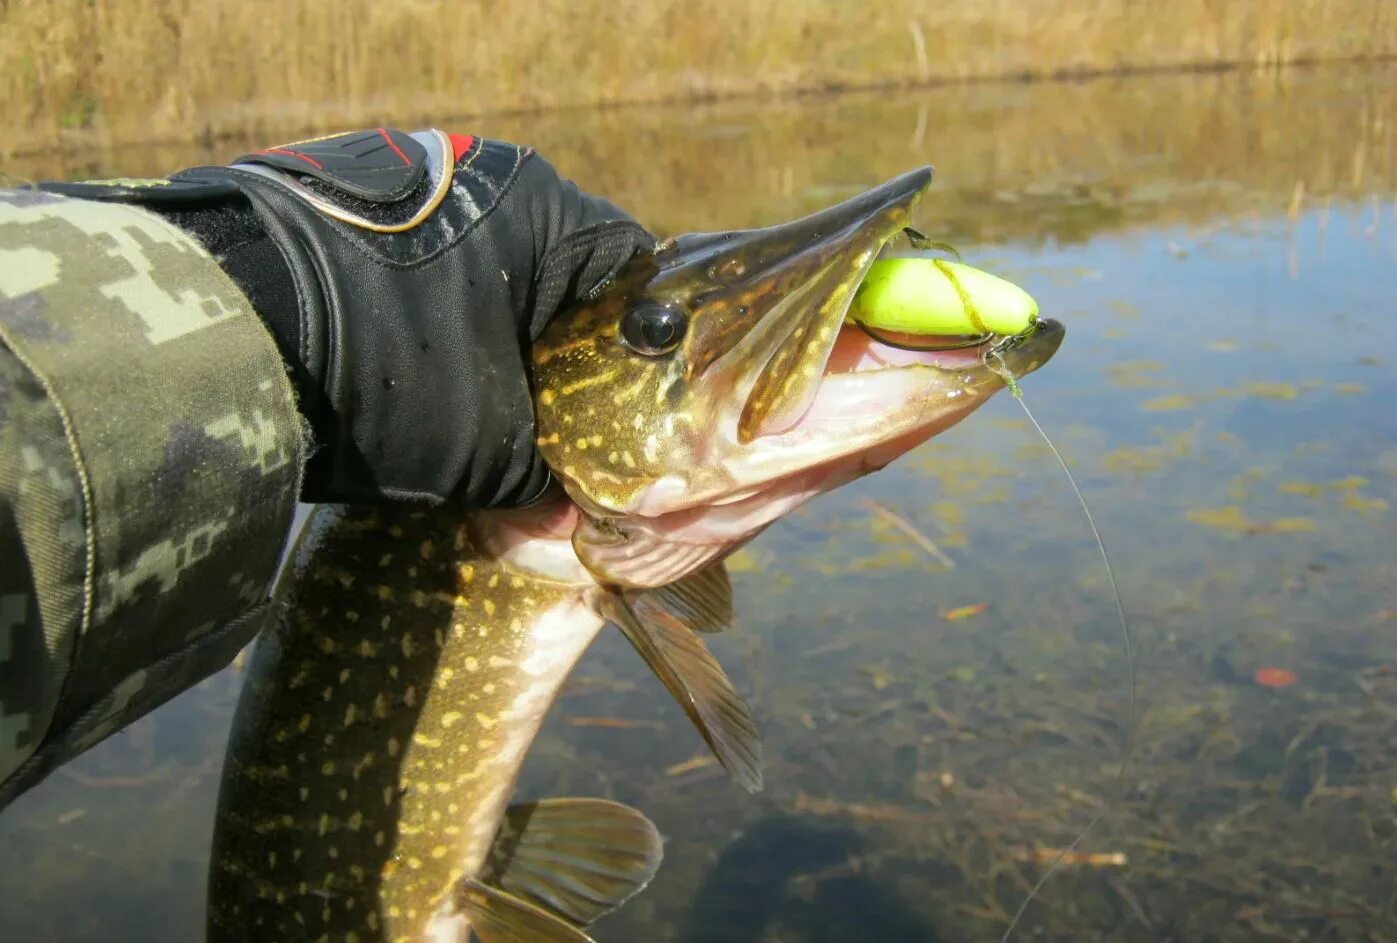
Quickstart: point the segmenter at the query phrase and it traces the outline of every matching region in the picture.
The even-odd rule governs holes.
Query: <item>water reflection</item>
[[[1094,234],[1145,225],[1204,223],[1235,214],[1279,212],[1336,198],[1355,200],[1390,195],[1397,180],[1397,129],[1387,117],[1397,111],[1397,70],[1388,65],[1290,70],[1273,74],[1179,75],[1039,84],[999,84],[892,94],[862,93],[836,97],[738,101],[704,106],[604,109],[561,114],[492,116],[455,122],[469,131],[531,143],[585,186],[611,197],[661,233],[781,222],[865,189],[915,165],[935,163],[940,177],[923,210],[939,235],[952,240],[1077,242]],[[185,142],[79,156],[48,154],[11,158],[3,170],[19,177],[157,174],[267,146],[264,139],[201,145]],[[415,116],[420,122],[453,125],[448,115]]]
[[[1384,116],[1397,110],[1397,68],[1300,70],[1279,78],[1175,77],[616,112],[473,123],[478,131],[534,141],[567,169],[662,231],[755,224],[790,218],[929,158],[940,176],[918,224],[961,245],[970,261],[1018,279],[1072,329],[1052,367],[1025,383],[1028,401],[1063,450],[1093,504],[1112,552],[1136,632],[1142,694],[1136,750],[1123,781],[1115,779],[1125,725],[1124,663],[1100,564],[1069,492],[1008,396],[884,473],[826,498],[764,535],[733,567],[741,629],[718,643],[719,655],[756,706],[769,751],[768,792],[755,801],[704,768],[668,773],[700,750],[681,717],[620,639],[606,638],[588,657],[530,759],[522,789],[527,795],[609,795],[645,810],[668,836],[666,863],[653,886],[597,930],[601,940],[992,940],[1042,870],[1034,851],[1062,846],[1106,803],[1110,811],[1084,850],[1125,853],[1126,867],[1069,866],[1030,909],[1024,930],[1047,940],[1397,939],[1393,755],[1397,747],[1397,580],[1392,503],[1397,500],[1393,298],[1397,296],[1397,149]],[[81,759],[0,816],[0,845],[14,862],[0,886],[2,935],[29,940],[200,939],[204,875],[218,765],[238,676],[227,672]],[[149,173],[211,157],[173,148],[118,156],[115,163],[11,165],[23,174]],[[865,497],[897,508],[956,563],[948,570],[866,509]],[[665,730],[568,727],[574,715],[655,719]],[[1253,674],[1268,665],[1296,672],[1297,685],[1268,689]],[[947,621],[945,611],[981,603],[978,616]]]

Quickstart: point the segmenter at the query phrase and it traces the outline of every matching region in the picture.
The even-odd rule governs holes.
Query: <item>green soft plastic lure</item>
[[[1029,329],[1038,318],[1038,304],[1028,293],[1009,281],[959,262],[950,261],[925,252],[886,254],[874,262],[851,303],[847,318],[874,329],[905,334],[964,336],[992,334],[1017,335]]]

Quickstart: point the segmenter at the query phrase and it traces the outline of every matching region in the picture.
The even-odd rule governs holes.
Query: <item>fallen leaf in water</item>
[[[1342,491],[1353,491],[1365,487],[1370,484],[1369,478],[1357,475],[1350,475],[1330,483],[1328,487],[1333,490]]]
[[[665,730],[665,724],[657,721],[638,720],[616,717],[597,717],[579,716],[570,718],[566,722],[569,727],[626,730],[636,730],[640,729]]]
[[[1211,509],[1191,509],[1186,512],[1186,516],[1189,521],[1200,525],[1222,530],[1227,530],[1253,534],[1274,533],[1291,533],[1312,532],[1317,528],[1312,518],[1306,517],[1293,517],[1279,518],[1269,522],[1253,520],[1249,518],[1235,504]]]
[[[1273,688],[1281,688],[1290,686],[1298,682],[1298,677],[1295,672],[1283,668],[1266,666],[1259,668],[1254,672],[1253,679],[1258,685]]]
[[[872,684],[875,690],[880,691],[884,690],[891,681],[887,666],[883,664],[865,666],[859,670],[870,676]]]
[[[1207,349],[1214,352],[1233,352],[1239,347],[1236,341],[1224,339],[1212,340],[1205,345]]]
[[[1133,376],[1138,373],[1160,373],[1164,368],[1164,363],[1159,360],[1116,360],[1116,362],[1101,368],[1106,372],[1115,376]]]
[[[998,485],[973,500],[973,504],[984,505],[991,505],[1009,503],[1013,496],[1008,486],[1004,485]],[[1050,456],[1052,452],[1045,447],[1044,452]]]
[[[1140,389],[1165,386],[1167,381],[1160,377],[1120,372],[1116,372],[1109,375],[1110,382],[1114,385],[1123,389]]]
[[[1016,860],[1044,864],[1057,864],[1063,866],[1079,866],[1097,868],[1114,868],[1125,867],[1128,863],[1128,856],[1123,852],[1081,852],[1056,848],[1035,846],[1016,849],[1014,855]]]
[[[1243,393],[1263,398],[1279,400],[1292,400],[1298,397],[1299,389],[1295,384],[1282,382],[1256,382],[1243,385],[1242,389]]]
[[[1312,498],[1321,496],[1324,492],[1324,487],[1318,483],[1296,482],[1280,482],[1277,487],[1278,491],[1286,494],[1299,495]]]
[[[87,815],[87,810],[83,808],[77,808],[65,812],[57,816],[56,821],[58,825],[66,825],[78,820]]]
[[[942,613],[943,619],[947,621],[956,621],[972,617],[981,613],[987,610],[988,604],[981,603],[963,606],[951,609]]]
[[[1258,526],[1243,514],[1240,508],[1235,505],[1230,505],[1212,509],[1195,508],[1187,511],[1186,516],[1190,522],[1217,529],[1243,531],[1249,531]]]
[[[1029,443],[1017,446],[1013,454],[1015,462],[1022,465],[1052,457],[1052,449],[1044,443]]]
[[[1357,383],[1337,383],[1333,389],[1336,394],[1343,395],[1359,395],[1364,394],[1368,391],[1365,385]]]
[[[919,566],[924,558],[919,552],[904,547],[869,556],[849,560],[842,565],[834,564],[835,576],[839,573],[854,573],[876,571],[887,569],[901,569]]]
[[[571,697],[582,696],[598,692],[619,693],[625,693],[634,690],[637,686],[635,682],[615,679],[599,675],[585,675],[579,674],[571,677],[560,692],[560,697]]]
[[[856,638],[845,637],[813,648],[803,653],[800,657],[804,660],[848,650],[856,644]]]
[[[1121,448],[1107,453],[1103,458],[1103,463],[1108,470],[1114,472],[1132,472],[1136,473],[1159,470],[1165,466],[1165,459],[1158,450],[1138,449],[1129,449]]]
[[[1387,500],[1380,498],[1370,498],[1350,492],[1345,492],[1342,499],[1343,505],[1347,508],[1371,515],[1379,515],[1385,513],[1389,506]]]
[[[1143,376],[1147,374],[1156,374],[1164,371],[1164,364],[1158,360],[1142,359],[1117,361],[1102,368],[1105,373],[1111,377],[1112,381],[1121,385],[1132,385],[1136,383],[1149,384],[1156,384],[1160,382],[1159,378]]]
[[[754,553],[746,548],[742,548],[729,555],[725,560],[729,573],[740,573],[759,572],[764,568]]]
[[[794,812],[822,816],[848,816],[857,820],[903,824],[944,824],[944,813],[932,810],[924,810],[887,803],[857,803],[825,798],[812,797],[799,790],[791,807]]]
[[[665,768],[664,772],[667,777],[676,777],[714,765],[718,761],[710,754],[700,754]]]
[[[865,498],[861,503],[879,517],[874,525],[881,523],[895,528],[923,549],[934,559],[947,569],[955,569],[954,561],[949,557],[927,536],[904,517],[882,503]]]
[[[1269,473],[1266,469],[1252,468],[1239,475],[1233,477],[1229,483],[1226,494],[1228,498],[1234,501],[1244,501],[1250,496],[1250,485],[1265,478]]]
[[[940,501],[932,504],[929,510],[943,527],[950,527],[963,523],[965,518],[965,508],[957,502],[949,501]]]
[[[1197,400],[1192,397],[1180,394],[1176,394],[1148,400],[1141,404],[1141,410],[1149,412],[1157,412],[1176,411],[1194,408],[1197,404]]]

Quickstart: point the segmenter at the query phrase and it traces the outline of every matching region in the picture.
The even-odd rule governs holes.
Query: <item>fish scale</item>
[[[569,670],[602,626],[601,619],[578,607],[586,585],[555,582],[512,568],[474,546],[465,527],[440,514],[387,510],[343,512],[320,541],[313,565],[301,574],[288,601],[293,615],[260,645],[249,668],[250,693],[240,703],[230,757],[257,756],[253,765],[234,761],[223,784],[211,898],[235,902],[219,915],[217,939],[246,940],[314,931],[335,940],[413,940],[462,876],[476,873],[485,859],[527,748]],[[264,787],[271,781],[299,784],[283,797]],[[281,881],[280,874],[321,875],[317,883]]]

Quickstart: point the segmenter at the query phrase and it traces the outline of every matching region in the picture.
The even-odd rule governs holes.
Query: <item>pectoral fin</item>
[[[718,759],[740,785],[752,793],[762,789],[762,750],[759,735],[749,709],[700,638],[671,613],[657,618],[652,610],[645,619],[626,596],[612,594],[604,604],[604,614],[616,623],[691,719]]]
[[[456,905],[466,916],[474,935],[484,943],[596,943],[593,939],[581,929],[547,910],[504,891],[472,879],[461,882],[456,891]]]
[[[725,566],[721,561],[710,565],[681,580],[655,589],[627,592],[627,596],[639,616],[645,621],[660,617],[672,617],[693,631],[708,633],[724,631],[731,627],[733,620],[733,607],[731,583]]]
[[[580,926],[587,926],[624,903],[651,882],[662,860],[662,841],[656,828],[642,813],[622,804],[600,799],[560,798],[509,807],[481,877],[483,882],[553,912]]]

